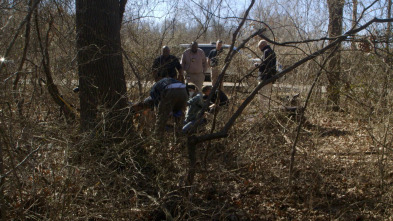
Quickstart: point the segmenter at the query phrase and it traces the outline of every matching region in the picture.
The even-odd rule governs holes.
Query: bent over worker
[[[171,112],[175,113],[184,110],[188,99],[188,95],[186,85],[179,81],[175,79],[171,78],[163,78],[154,84],[150,92],[150,96],[153,100],[154,104],[157,108],[157,116],[154,134],[157,138],[162,138],[163,133],[165,129],[165,126]]]

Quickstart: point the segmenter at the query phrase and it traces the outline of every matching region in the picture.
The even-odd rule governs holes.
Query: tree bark
[[[82,131],[87,131],[95,128],[98,123],[97,115],[104,116],[103,122],[106,131],[117,132],[125,129],[123,124],[127,113],[126,85],[122,57],[120,33],[122,17],[126,1],[112,0],[76,0],[76,20],[77,44],[78,56],[77,54],[80,93],[81,127]]]
[[[385,72],[382,95],[382,102],[381,100],[382,107],[386,108],[388,105],[387,96],[388,98],[388,91],[391,80],[391,77],[389,65],[391,65],[393,60],[392,59],[390,55],[389,57],[390,49],[390,41],[392,29],[391,26],[391,22],[388,22],[386,31],[385,35],[386,39],[385,43],[386,45],[386,54],[385,61],[388,65],[386,66],[385,67]],[[387,15],[387,19],[391,19],[392,4],[392,0],[388,0]]]
[[[358,0],[352,0],[353,5],[352,12],[352,28],[355,28],[357,24],[357,12],[358,4]],[[351,43],[351,48],[352,50],[356,50],[357,46],[356,48],[356,43],[355,38],[354,38]]]
[[[392,32],[391,22],[389,22],[387,23],[386,36],[386,49],[389,54],[390,46],[389,48],[390,40]],[[388,3],[387,15],[387,19],[391,19],[392,7],[392,0],[389,0]]]
[[[327,107],[335,111],[339,111],[340,89],[340,83],[341,61],[341,53],[340,51],[341,43],[337,45],[338,49],[333,55],[328,64],[328,72],[327,76],[328,80],[327,93]],[[344,6],[344,0],[327,0],[329,12],[329,23],[328,30],[330,41],[329,39],[329,44],[333,42],[336,37],[342,35],[343,10]],[[336,50],[335,48],[331,50]]]

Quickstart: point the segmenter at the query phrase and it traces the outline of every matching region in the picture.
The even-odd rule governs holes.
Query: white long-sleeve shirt
[[[184,70],[188,73],[204,73],[207,69],[207,63],[205,54],[203,50],[199,48],[198,48],[196,53],[193,53],[190,48],[186,50],[185,50],[182,56],[181,60],[181,64]]]

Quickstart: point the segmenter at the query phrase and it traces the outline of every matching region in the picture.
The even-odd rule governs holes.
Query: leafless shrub
[[[195,183],[191,186],[185,185],[187,164],[186,136],[168,132],[164,141],[159,145],[150,138],[155,114],[134,116],[135,135],[114,142],[109,140],[110,134],[103,135],[98,127],[95,133],[81,134],[77,124],[66,124],[63,115],[48,93],[36,31],[32,31],[25,64],[18,70],[21,60],[19,49],[24,47],[25,39],[18,37],[8,59],[14,61],[4,65],[0,73],[0,177],[0,199],[1,215],[3,219],[78,220],[260,220],[295,219],[300,220],[356,219],[379,220],[391,218],[393,201],[392,192],[393,173],[392,162],[391,63],[387,62],[390,55],[382,46],[368,53],[360,51],[343,51],[342,101],[341,112],[325,112],[324,75],[317,83],[317,89],[312,94],[299,135],[292,185],[288,185],[291,148],[298,132],[299,118],[279,109],[284,104],[282,98],[300,93],[298,106],[304,105],[308,89],[300,90],[299,85],[311,85],[320,67],[319,59],[304,64],[277,82],[273,90],[270,112],[263,114],[258,100],[254,100],[241,116],[227,138],[203,143],[198,146]],[[68,1],[47,2],[37,10],[40,30],[48,30],[47,21],[53,19],[54,25],[50,35],[49,53],[53,78],[66,102],[78,109],[78,95],[70,91],[76,84],[73,18]],[[125,25],[123,31],[123,47],[135,69],[125,65],[129,82],[138,80],[133,72],[137,71],[143,83],[142,96],[147,95],[151,78],[149,71],[152,59],[159,54],[160,44],[176,45],[189,42],[192,34],[181,31],[164,35],[143,23],[138,27]],[[226,79],[242,80],[246,88],[223,88],[231,98],[230,106],[218,112],[216,128],[222,128],[253,86],[257,84],[248,64],[248,57],[239,55],[233,60]],[[26,14],[26,1],[11,1],[16,4],[1,5],[0,45],[6,47]],[[287,45],[274,46],[281,64],[286,68],[321,45],[299,44],[292,48]],[[294,28],[289,23],[299,23],[288,17],[280,20],[280,24],[286,27],[278,37],[288,37]],[[129,88],[130,101],[141,99],[136,86]],[[18,71],[21,77],[16,90],[12,90],[13,82]],[[200,134],[212,131],[209,123]],[[182,51],[173,50],[177,56]],[[32,22],[32,30],[37,28]],[[256,52],[251,43],[249,47]]]

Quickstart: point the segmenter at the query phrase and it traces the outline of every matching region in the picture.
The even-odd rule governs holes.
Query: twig
[[[122,52],[130,67],[132,71],[137,79],[138,88],[139,92],[139,97],[141,98],[143,94],[142,84],[141,82],[141,78],[137,70],[134,65],[131,61],[131,60],[128,56],[124,49],[122,49]]]
[[[28,160],[27,159],[41,148],[41,146],[40,146],[31,152],[20,162],[13,168],[9,171],[1,175],[0,174],[0,179],[2,179],[6,177],[12,172],[13,172],[24,163]]]
[[[374,18],[361,27],[354,29],[352,29],[344,34],[336,38],[337,39],[323,48],[309,55],[295,63],[278,74],[269,79],[258,84],[257,86],[251,93],[243,102],[221,130],[215,133],[207,134],[199,136],[194,135],[188,138],[188,146],[195,148],[196,144],[207,141],[222,138],[227,137],[229,131],[235,123],[237,119],[243,112],[253,99],[261,88],[268,84],[273,82],[287,74],[301,65],[323,54],[327,51],[335,47],[350,36],[370,26],[371,24],[376,23],[391,22],[393,19],[384,19]],[[229,64],[226,63],[221,74],[220,74],[218,78],[218,82],[213,86],[212,92],[219,86],[219,82],[221,82],[227,68]],[[201,119],[203,113],[207,107],[206,102],[201,112],[197,119]],[[272,42],[271,40],[266,39],[267,41]],[[227,58],[230,59],[229,53]],[[193,181],[193,176],[192,179],[188,179]],[[246,43],[244,41],[242,45]],[[195,172],[195,169],[191,170]]]
[[[55,103],[59,105],[63,109],[66,119],[67,123],[70,123],[74,121],[77,115],[75,110],[71,106],[71,105],[62,98],[58,89],[57,85],[54,83],[51,71],[50,64],[49,48],[50,44],[50,33],[52,29],[54,19],[52,16],[49,23],[49,27],[46,33],[45,43],[43,40],[40,31],[38,17],[38,11],[35,14],[35,22],[38,42],[40,47],[40,51],[42,56],[42,63],[44,71],[46,78],[46,84],[48,91]]]
[[[24,37],[25,38],[25,42],[23,50],[22,56],[18,69],[15,80],[14,79],[13,86],[13,87],[14,92],[17,88],[18,83],[20,78],[20,76],[19,72],[22,70],[24,63],[25,62],[29,44],[30,40],[31,21],[31,13],[30,13],[26,20],[27,20]],[[33,9],[30,8],[32,8],[33,0],[30,0],[28,4],[29,6],[29,11]],[[15,94],[16,96],[16,93]]]
[[[296,136],[291,149],[290,165],[289,178],[289,185],[291,185],[292,181],[294,163],[296,151],[296,147],[300,134],[301,128],[303,124],[303,122],[304,114],[308,105],[311,95],[316,84],[323,71],[325,66],[329,59],[334,53],[338,49],[336,46],[335,50],[331,51],[327,58],[326,58],[321,66],[319,71],[316,76],[313,83],[310,88],[302,111],[300,117],[299,126],[298,124]]]
[[[19,33],[25,24],[27,23],[31,16],[33,12],[36,8],[40,2],[40,0],[35,0],[35,1],[22,22],[19,25],[15,34],[7,48],[5,54],[2,56],[5,58],[7,58],[11,51],[19,35]],[[4,66],[4,62],[1,62],[0,65],[0,74]]]

